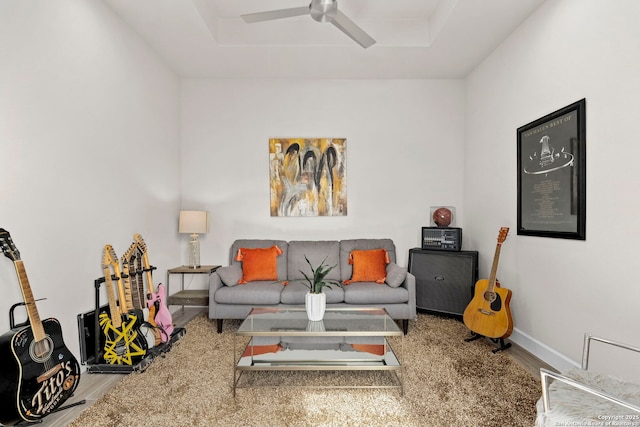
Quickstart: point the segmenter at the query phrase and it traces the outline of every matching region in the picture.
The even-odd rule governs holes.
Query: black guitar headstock
[[[14,243],[11,237],[9,232],[3,228],[0,228],[0,247],[5,255],[14,262],[20,260],[20,253]]]

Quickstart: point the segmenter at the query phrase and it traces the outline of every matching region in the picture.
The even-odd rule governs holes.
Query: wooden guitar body
[[[80,365],[64,343],[60,324],[54,317],[41,322],[45,336],[40,342],[36,341],[30,326],[15,328],[0,337],[0,424],[11,425],[21,422],[37,422],[63,404],[74,392],[79,382]]]
[[[496,276],[501,247],[507,236],[509,227],[501,227],[498,237],[491,271],[489,279],[478,280],[475,285],[474,296],[463,313],[464,324],[477,335],[481,335],[493,339],[501,339],[509,337],[513,329],[513,323],[509,305],[511,297],[511,291],[505,288],[501,288]]]
[[[507,338],[513,330],[513,323],[509,305],[512,293],[509,289],[501,288],[497,280],[492,291],[489,290],[490,284],[489,280],[485,279],[481,279],[476,282],[474,296],[464,311],[463,318],[464,323],[475,333],[486,337],[495,339],[502,338]]]

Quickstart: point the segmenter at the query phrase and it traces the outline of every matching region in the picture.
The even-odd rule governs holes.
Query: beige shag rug
[[[382,426],[533,426],[536,418],[536,402],[540,396],[540,382],[503,353],[492,354],[493,344],[489,340],[463,341],[470,334],[464,325],[455,319],[419,314],[417,319],[409,323],[409,333],[404,339],[404,396],[396,389],[238,388],[236,399],[232,397],[232,368],[234,333],[240,322],[226,321],[223,334],[217,334],[215,322],[203,315],[192,320],[186,327],[187,333],[165,356],[157,358],[145,372],[129,374],[92,406],[82,413],[71,426]],[[312,371],[292,372],[279,371],[275,372],[248,372],[241,378],[245,385],[275,384],[379,384],[388,381],[389,373],[365,371],[318,372]],[[396,349],[401,344],[398,337],[392,344]]]

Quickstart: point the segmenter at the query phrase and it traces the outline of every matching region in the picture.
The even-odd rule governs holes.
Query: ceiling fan
[[[252,23],[298,16],[310,14],[313,19],[318,22],[330,22],[365,49],[376,43],[375,40],[345,15],[338,10],[337,0],[311,0],[309,6],[291,8],[241,15],[245,22]]]

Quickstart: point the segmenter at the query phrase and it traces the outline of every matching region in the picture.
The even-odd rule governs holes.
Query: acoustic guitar
[[[107,364],[130,365],[135,364],[145,356],[147,351],[147,342],[139,331],[140,317],[127,310],[121,274],[117,257],[112,246],[108,244],[104,246],[102,265],[104,274],[109,310],[109,314],[103,312],[99,316],[99,323],[105,338],[103,358]],[[116,302],[113,279],[117,280],[120,299],[120,307]]]
[[[509,305],[511,297],[511,290],[501,287],[496,277],[498,263],[501,247],[506,238],[509,231],[509,227],[502,227],[499,232],[491,271],[489,279],[481,279],[476,282],[474,296],[464,311],[463,318],[464,323],[473,333],[494,339],[507,338],[511,333],[513,329],[513,323]]]
[[[0,424],[11,425],[21,422],[40,422],[43,417],[56,410],[73,394],[79,382],[80,368],[78,363],[63,341],[61,326],[58,320],[51,318],[41,321],[23,263],[9,233],[0,227],[0,245],[4,254],[13,261],[21,288],[29,322],[28,326],[18,326],[0,337],[0,412]]]
[[[143,264],[148,286],[147,297],[147,302],[150,312],[150,320],[161,331],[161,340],[164,344],[169,340],[174,328],[171,314],[166,303],[166,294],[164,285],[159,284],[157,293],[155,291],[152,279],[152,270],[149,260],[147,246],[141,235],[136,233],[134,238],[141,252],[142,256]]]

